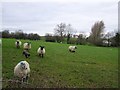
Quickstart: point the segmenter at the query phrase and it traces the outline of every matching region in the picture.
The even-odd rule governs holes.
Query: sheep
[[[44,46],[40,46],[37,51],[38,55],[43,58],[43,56],[45,53],[45,47]]]
[[[14,76],[15,76],[21,79],[22,82],[28,82],[28,77],[30,77],[30,70],[29,63],[26,61],[22,61],[18,63],[14,68]]]
[[[24,49],[23,54],[27,59],[30,55],[30,54],[27,50],[25,50]]]
[[[27,43],[24,43],[23,47],[26,51],[27,50],[31,49],[31,42],[26,42]]]
[[[15,43],[15,45],[17,48],[21,48],[20,47],[22,44],[23,43],[19,40],[18,39]]]
[[[78,48],[75,46],[69,46],[69,48],[68,48],[70,52],[75,52],[75,48],[76,49]]]

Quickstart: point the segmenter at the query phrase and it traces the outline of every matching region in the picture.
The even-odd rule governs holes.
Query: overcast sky
[[[4,0],[6,1],[2,2],[2,14],[1,13],[0,16],[2,15],[2,28],[7,28],[13,31],[20,29],[21,29],[25,32],[30,33],[37,33],[40,35],[45,35],[45,33],[54,33],[54,29],[56,25],[61,23],[62,22],[67,24],[71,24],[73,28],[77,31],[77,33],[83,32],[88,34],[89,33],[90,33],[92,25],[97,21],[103,20],[105,24],[105,31],[112,31],[117,30],[118,26],[118,1],[120,0],[40,0],[38,3],[38,0],[31,0],[24,2],[13,2],[7,2],[10,0]]]

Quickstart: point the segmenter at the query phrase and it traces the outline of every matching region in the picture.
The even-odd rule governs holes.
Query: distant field
[[[73,88],[100,88],[104,87],[113,88],[117,88],[118,86],[118,50],[117,48],[105,47],[85,46],[81,45],[77,45],[77,49],[75,53],[72,53],[68,52],[68,48],[69,44],[63,44],[47,42],[39,41],[30,41],[32,44],[32,48],[30,52],[31,55],[29,59],[26,59],[22,54],[23,48],[19,49],[15,48],[14,42],[17,40],[13,39],[3,39],[2,42],[3,42],[2,49],[2,63],[3,61],[2,67],[3,67],[2,71],[3,75],[3,79],[6,80],[13,79],[13,70],[15,65],[22,60],[26,60],[29,62],[31,70],[31,75],[29,80],[30,86],[27,87],[34,87],[49,88],[54,87],[52,88],[58,87],[56,88],[62,87]],[[44,45],[46,49],[46,54],[44,58],[42,58],[38,57],[36,52],[39,46],[40,45]],[[10,84],[6,82],[3,82],[3,87],[18,87],[14,85],[16,84]],[[21,40],[22,42],[23,43],[30,40]]]

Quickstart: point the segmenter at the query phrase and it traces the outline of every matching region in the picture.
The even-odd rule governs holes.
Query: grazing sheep
[[[26,42],[28,43],[24,43],[23,47],[26,51],[27,50],[31,49],[31,42]]]
[[[15,43],[15,45],[17,48],[21,48],[20,47],[22,44],[23,43],[19,40],[18,39]]]
[[[25,50],[24,49],[23,54],[27,59],[30,55],[30,54],[27,50]]]
[[[30,70],[29,63],[26,61],[22,61],[20,62],[15,66],[14,71],[14,75],[20,78],[22,82],[28,82],[28,78],[30,75]]]
[[[70,52],[75,52],[75,48],[76,49],[78,48],[75,46],[69,46],[69,48],[68,48]]]
[[[38,55],[43,58],[43,56],[45,53],[45,47],[44,46],[40,46],[37,51]]]

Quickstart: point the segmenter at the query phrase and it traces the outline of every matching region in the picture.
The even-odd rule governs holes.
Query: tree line
[[[87,36],[83,34],[76,35],[76,31],[73,29],[71,24],[68,24],[68,25],[64,23],[57,24],[55,28],[54,29],[54,35],[47,33],[46,32],[45,39],[48,42],[64,42],[68,44],[74,44],[87,45],[85,44],[89,45],[104,46],[120,46],[120,34],[119,32],[115,32],[115,35],[112,34],[114,34],[113,32],[109,32],[106,34],[104,33],[105,25],[103,21],[98,21],[91,27],[91,31],[89,36]]]
[[[25,33],[21,30],[16,30],[18,31],[12,32],[10,34],[9,30],[5,30],[1,32],[2,34],[2,38],[10,38],[21,39],[25,39],[36,40],[40,40],[40,36],[36,33],[35,34],[33,33],[28,33],[30,34]]]
[[[77,31],[73,28],[71,24],[67,24],[63,23],[57,24],[55,28],[54,29],[54,35],[50,34],[51,33],[46,33],[44,37],[46,42],[53,42],[64,43],[71,44],[84,45],[88,45],[105,46],[113,46],[117,47],[120,46],[120,34],[119,32],[115,32],[115,36],[113,32],[104,33],[105,25],[103,21],[98,21],[96,22],[95,22],[91,28],[91,31],[89,36],[84,35],[86,34],[81,33],[78,35],[76,35],[76,33]],[[18,31],[12,32],[10,34],[9,30],[5,30],[1,32],[0,31],[0,36],[2,32],[2,38],[11,38],[22,39],[39,40],[41,39],[41,35],[40,37],[36,32],[36,34],[32,33],[26,34],[28,33],[25,33],[21,30],[16,30]]]

